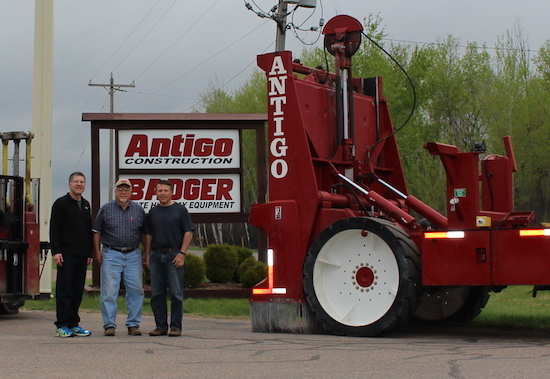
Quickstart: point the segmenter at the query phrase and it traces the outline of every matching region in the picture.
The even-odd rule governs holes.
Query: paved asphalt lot
[[[185,318],[183,336],[179,338],[139,336],[127,336],[125,328],[119,328],[116,337],[103,337],[100,313],[81,313],[83,326],[93,331],[91,337],[54,338],[54,312],[23,311],[16,315],[0,316],[0,378],[258,378],[546,378],[550,370],[550,333],[457,328],[408,328],[381,338],[358,338],[327,335],[268,334],[251,332],[249,321]],[[152,316],[145,316],[141,328],[145,333],[155,328]],[[124,325],[125,316],[118,314],[117,322]]]

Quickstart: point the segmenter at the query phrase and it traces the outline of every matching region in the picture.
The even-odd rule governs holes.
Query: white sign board
[[[140,175],[132,174],[123,176],[128,178],[132,184],[132,189],[131,200],[135,201],[141,205],[147,212],[153,207],[158,204],[155,193],[155,187],[157,182],[162,179],[169,180],[174,186],[172,199],[176,202],[184,204],[190,213],[232,213],[241,212],[241,197],[240,178],[239,174],[195,174],[183,175],[179,174],[159,175]]]
[[[234,129],[188,129],[184,130],[168,129],[150,129],[146,130],[118,130],[118,169],[170,169],[174,170],[203,169],[223,169],[240,167],[240,146],[239,131]]]

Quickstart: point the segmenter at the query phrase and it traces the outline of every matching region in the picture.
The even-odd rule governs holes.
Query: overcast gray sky
[[[275,24],[272,20],[258,17],[246,8],[242,0],[55,0],[53,150],[53,198],[65,194],[68,173],[78,170],[90,175],[90,151],[89,122],[81,122],[81,114],[89,112],[109,112],[108,92],[102,87],[89,87],[87,83],[108,83],[110,74],[114,73],[115,83],[128,84],[135,81],[135,87],[118,93],[115,99],[115,112],[191,112],[210,83],[232,90],[243,84],[254,68],[256,55],[274,50]],[[494,46],[498,38],[519,25],[530,49],[536,51],[550,36],[548,18],[550,3],[544,0],[400,0],[369,1],[365,0],[318,0],[315,11],[302,8],[295,12],[293,21],[307,27],[318,25],[320,17],[326,21],[338,14],[347,14],[361,20],[371,14],[380,14],[389,40],[431,43],[450,34],[464,42],[476,42]],[[31,129],[34,14],[34,0],[0,0],[0,131],[27,130]],[[298,58],[305,45],[288,32],[286,47]],[[248,0],[254,9],[268,11],[278,0]],[[311,32],[299,34],[308,43],[316,42],[317,34]],[[314,46],[322,47],[322,37]]]

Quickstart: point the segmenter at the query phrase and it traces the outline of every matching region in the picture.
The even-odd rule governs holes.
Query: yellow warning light
[[[476,226],[479,227],[490,227],[491,225],[491,217],[483,216],[477,216],[476,219]]]

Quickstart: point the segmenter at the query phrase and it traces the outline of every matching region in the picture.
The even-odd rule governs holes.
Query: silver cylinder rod
[[[404,199],[407,199],[408,196],[386,182],[381,179],[377,178],[377,181],[384,186],[389,189],[396,194]]]

